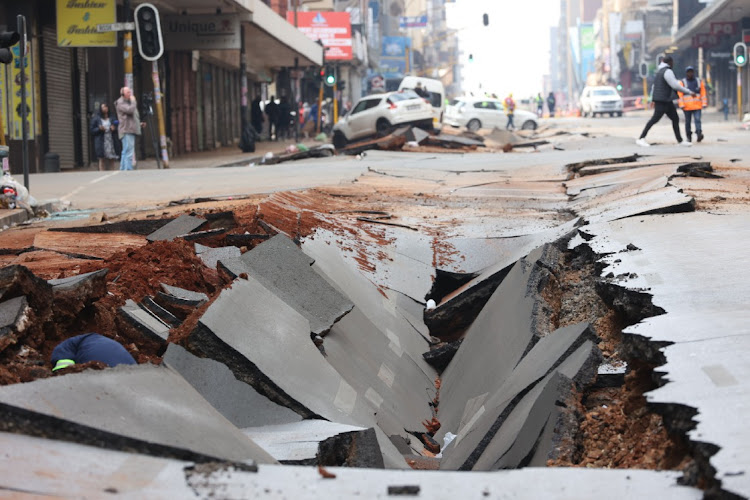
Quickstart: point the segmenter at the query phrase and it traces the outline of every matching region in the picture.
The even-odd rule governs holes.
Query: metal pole
[[[409,47],[405,47],[405,73],[408,74],[410,73],[410,49]]]
[[[295,56],[295,62],[294,66],[295,76],[294,80],[295,84],[292,92],[294,97],[293,101],[296,107],[295,114],[295,124],[294,128],[295,132],[295,142],[299,143],[300,123],[300,108],[299,75],[299,59]],[[295,0],[295,7],[297,2]],[[295,13],[296,15],[296,8]]]
[[[645,76],[643,79],[642,77],[643,89],[643,105],[644,109],[648,109],[648,94],[647,83],[647,79]]]
[[[133,66],[133,50],[132,31],[125,31],[123,40],[124,50],[123,54],[124,56],[124,86],[130,88],[134,93]],[[125,13],[125,22],[130,22],[131,13],[130,0],[124,0],[123,4]]]
[[[335,125],[338,121],[338,97],[337,93],[338,73],[338,68],[337,64],[334,68],[334,72],[335,78],[333,88],[333,124]]]
[[[153,108],[149,103],[147,117],[148,126],[150,133],[152,141],[152,145],[154,149],[156,158],[157,166],[158,169],[161,169],[162,167],[159,157],[158,151],[159,149],[159,145],[155,135],[153,124]]]
[[[741,122],[743,117],[742,114],[742,67],[737,67],[737,91],[738,113],[739,121]]]
[[[245,131],[249,128],[248,119],[248,97],[247,60],[247,56],[245,44],[245,35],[244,24],[240,24],[241,45],[240,52],[240,66],[241,88],[241,105],[240,109],[241,121],[241,139],[240,148],[244,151],[250,149],[248,144],[246,142],[249,138]]]
[[[324,91],[324,83],[321,79],[320,88],[318,101],[317,120],[316,134],[320,134],[321,128],[322,106]]]
[[[160,83],[158,65],[158,60],[152,62],[152,77],[154,89],[154,99],[156,110],[159,132],[160,151],[163,168],[169,168],[169,161],[167,149],[166,132],[162,102],[162,95],[160,87]]]
[[[26,20],[23,15],[17,15],[17,30],[20,35],[19,49],[20,65],[21,117],[22,123],[22,157],[24,181],[24,186],[29,190],[28,137],[28,111],[26,87],[26,61],[27,43]]]

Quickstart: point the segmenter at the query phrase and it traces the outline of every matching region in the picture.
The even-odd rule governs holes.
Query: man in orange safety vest
[[[695,126],[698,142],[702,141],[704,137],[702,131],[701,116],[703,108],[707,107],[707,96],[704,82],[699,78],[695,77],[695,72],[693,66],[686,67],[686,77],[680,82],[684,86],[697,94],[695,95],[688,95],[678,91],[679,101],[679,107],[683,109],[685,116],[685,129],[687,142],[691,142],[692,131],[691,130],[691,117],[695,122]]]

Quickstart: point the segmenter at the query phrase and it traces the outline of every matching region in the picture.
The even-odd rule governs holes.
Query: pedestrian
[[[261,100],[257,95],[251,104],[251,123],[258,135],[262,132],[263,122],[264,120],[263,113],[260,106]]]
[[[282,96],[278,108],[277,134],[277,138],[285,139],[289,138],[291,115],[291,106],[286,96]]]
[[[98,167],[100,171],[110,170],[113,160],[118,160],[116,139],[114,133],[117,129],[118,121],[110,117],[107,103],[101,103],[99,109],[92,118],[90,124],[90,132],[94,139],[94,147],[95,155],[98,160]]]
[[[511,92],[503,102],[504,111],[507,117],[506,131],[507,129],[514,130],[515,128],[513,121],[514,112],[516,105]]]
[[[99,361],[111,367],[121,364],[127,364],[132,365],[137,364],[135,360],[121,344],[114,340],[96,333],[88,333],[70,338],[57,345],[52,353],[51,360],[54,371],[74,365],[94,361]]]
[[[269,140],[274,140],[278,138],[278,132],[277,128],[279,113],[279,107],[275,101],[275,96],[271,96],[269,101],[265,107],[265,113],[267,117],[269,125]]]
[[[651,100],[654,106],[654,114],[646,125],[640,137],[636,140],[636,144],[645,147],[651,146],[645,139],[651,127],[655,124],[666,114],[671,121],[675,137],[680,145],[687,146],[692,146],[692,143],[683,140],[680,132],[679,121],[679,117],[674,102],[676,95],[676,91],[680,91],[692,96],[698,95],[696,93],[682,86],[675,76],[672,69],[674,59],[670,56],[666,56],[658,66],[657,71],[652,89],[652,95]]]
[[[554,117],[556,104],[556,99],[553,92],[550,92],[547,98],[547,104],[549,112],[549,117]]]
[[[543,113],[544,99],[539,92],[535,98],[535,99],[537,111],[537,115],[540,119],[543,115]]]
[[[145,126],[140,120],[136,99],[129,87],[123,87],[120,92],[120,98],[116,101],[115,105],[118,121],[118,134],[122,144],[122,149],[120,161],[120,170],[133,170],[135,157],[135,144],[136,136],[141,135],[141,128]]]
[[[419,97],[425,98],[429,98],[429,94],[424,88],[422,85],[421,81],[418,81],[415,86],[414,91]]]
[[[729,109],[729,99],[725,97],[722,101],[722,109],[724,116],[725,121],[728,121]]]
[[[703,108],[706,108],[708,103],[706,89],[703,80],[696,78],[694,68],[690,66],[686,68],[686,77],[680,82],[683,86],[699,95],[694,96],[686,95],[682,92],[678,92],[679,100],[679,106],[683,109],[685,116],[685,124],[686,140],[690,143],[692,138],[691,123],[694,119],[697,138],[697,142],[701,142],[703,138],[701,118]]]

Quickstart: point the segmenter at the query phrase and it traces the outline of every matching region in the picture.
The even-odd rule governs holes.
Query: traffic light
[[[747,46],[744,42],[739,42],[734,45],[733,55],[733,59],[737,67],[743,67],[747,64],[748,56],[747,50]]]
[[[0,64],[9,64],[13,61],[13,56],[12,52],[9,47],[11,47],[19,42],[20,36],[18,32],[0,32]]]
[[[333,87],[336,83],[336,76],[335,67],[333,66],[326,66],[325,73],[325,78],[324,80],[326,85]]]
[[[344,91],[346,88],[346,81],[344,80],[340,80],[338,83],[338,90]]]
[[[325,81],[326,69],[325,67],[321,67],[319,72],[320,78],[323,81]]]
[[[622,84],[621,83],[617,83],[616,88],[618,92],[621,92],[623,88]]]
[[[140,55],[144,59],[150,61],[155,61],[159,59],[163,53],[163,46],[159,15],[158,10],[152,5],[148,3],[142,3],[135,10],[135,22],[137,43]]]
[[[488,26],[489,24],[489,18],[487,13],[484,13],[483,16],[483,24],[484,26]]]
[[[648,77],[648,64],[645,62],[641,62],[639,65],[639,76],[644,79]]]
[[[473,62],[473,54],[469,54],[469,58],[468,59],[470,63]]]

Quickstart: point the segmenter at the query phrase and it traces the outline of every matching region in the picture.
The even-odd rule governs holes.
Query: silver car
[[[457,128],[464,127],[473,132],[481,128],[505,128],[507,121],[507,117],[504,111],[502,101],[491,98],[462,97],[452,101],[446,109],[444,123]],[[535,130],[538,126],[537,116],[533,113],[516,108],[514,112],[514,124],[516,128],[527,130]]]
[[[608,86],[586,86],[583,91],[580,98],[580,106],[581,116],[586,117],[590,116],[594,117],[598,114],[603,115],[608,113],[610,117],[615,116],[622,116],[623,112],[623,101],[620,95],[614,87]]]

